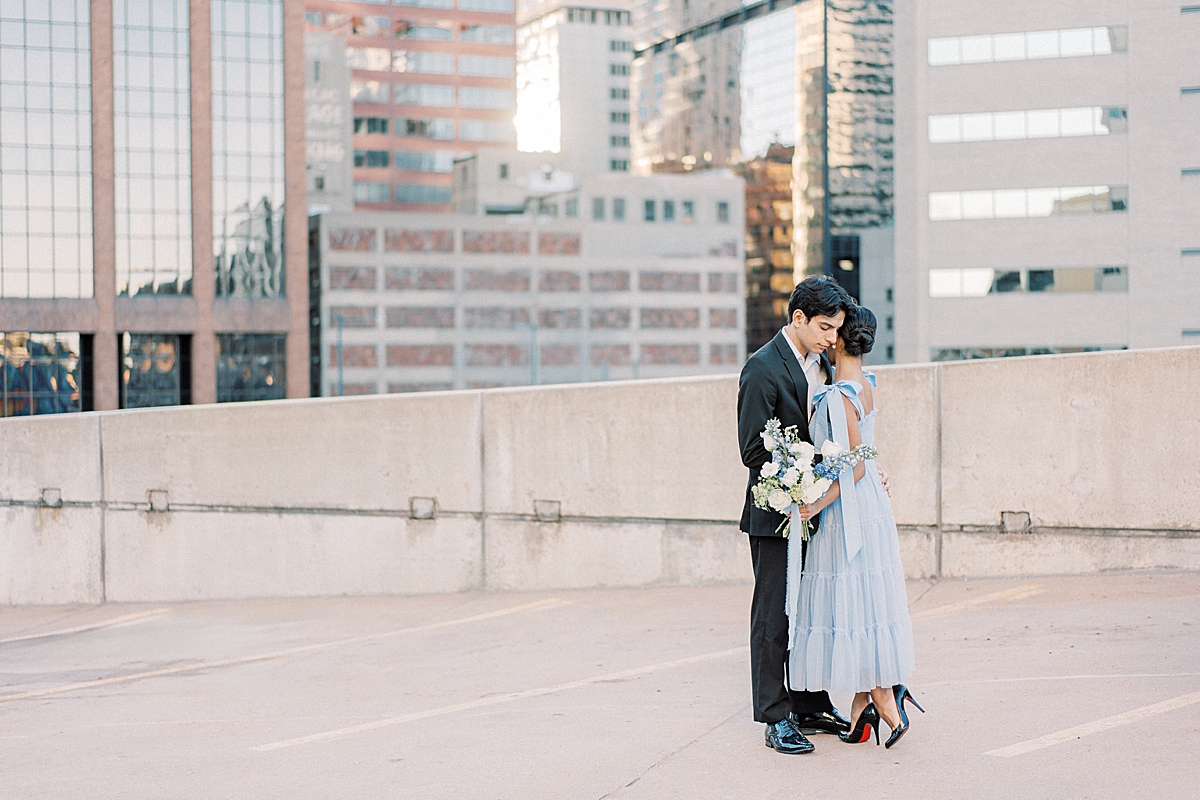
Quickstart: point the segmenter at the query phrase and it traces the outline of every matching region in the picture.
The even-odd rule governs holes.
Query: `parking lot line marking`
[[[973,598],[969,600],[937,607],[910,615],[912,622],[946,617],[987,603],[1003,601],[1012,601],[1034,596],[1047,591],[1039,584],[1029,584]]]
[[[544,687],[490,696],[467,702],[384,719],[296,738],[255,746],[251,750],[263,752],[305,744],[330,741],[354,734],[430,718],[454,714],[483,707],[492,706],[527,698],[543,696],[585,687],[593,684],[616,681],[672,669],[682,666],[739,655],[748,654],[748,646],[707,653],[677,660],[655,664]]]
[[[65,629],[39,633],[16,636],[0,639],[0,644],[12,643],[73,634],[142,621],[161,614],[168,613],[171,609],[163,608],[136,613]]]
[[[336,647],[404,635],[429,631],[491,619],[527,610],[552,607],[565,604],[560,598],[550,598],[481,614],[379,633],[295,647],[257,655],[199,663],[62,685],[39,690],[13,694],[0,695],[0,703],[17,700],[33,698],[79,690],[169,675],[174,675],[216,668],[247,664]]]
[[[1200,692],[1194,692],[1082,725],[984,753],[988,755],[1003,757],[1012,757],[1021,755],[1068,741],[1161,714],[1200,702]]]

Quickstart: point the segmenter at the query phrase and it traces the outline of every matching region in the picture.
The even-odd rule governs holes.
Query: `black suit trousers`
[[[833,706],[827,692],[788,691],[785,674],[788,657],[789,622],[786,611],[787,538],[749,535],[755,582],[751,606],[750,643],[754,715],[755,721],[770,724],[784,719],[790,711],[801,714],[832,710]]]

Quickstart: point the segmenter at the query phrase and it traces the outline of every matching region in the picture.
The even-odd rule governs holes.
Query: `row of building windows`
[[[627,26],[631,25],[630,11],[610,11],[580,8],[566,8],[565,13],[566,21],[574,23],[601,24],[613,26]]]
[[[387,168],[393,165],[397,169],[441,173],[452,172],[454,155],[453,151],[395,151],[394,162],[391,158],[392,152],[384,150],[354,150],[354,167]]]
[[[355,202],[376,203],[447,204],[451,202],[452,190],[450,186],[434,186],[415,184],[393,184],[377,182],[354,182],[353,197]]]
[[[621,88],[613,87],[609,89],[610,99],[627,100],[629,99],[629,88]]]
[[[346,48],[347,65],[354,70],[411,74],[461,75],[459,76],[508,78],[515,75],[515,59],[511,57],[482,55],[456,55],[449,53],[422,51],[392,50],[386,48]]]
[[[610,40],[609,44],[610,46],[610,51],[615,52],[632,52],[632,42],[625,40]]]
[[[88,411],[93,409],[93,335],[76,332],[0,332],[0,417]],[[118,335],[121,364],[119,395],[121,408],[131,408],[186,404],[191,402],[191,335],[153,333],[123,333]],[[285,394],[286,335],[221,333],[216,335],[217,402],[235,402],[284,398]]]
[[[613,76],[629,76],[629,65],[624,63],[609,64],[610,68],[609,74]]]
[[[1113,133],[1125,133],[1128,129],[1128,112],[1125,106],[1087,107],[937,115],[928,117],[928,138],[931,143],[990,141],[1106,135]]]
[[[511,14],[514,9],[513,0],[457,0],[457,6],[458,10],[469,11]],[[456,5],[455,0],[394,0],[395,6],[442,9],[454,9]],[[326,14],[324,20],[320,17],[319,12],[311,12],[306,14],[306,20],[310,25],[329,26],[329,17],[340,17],[345,15]],[[393,4],[390,0],[359,0],[362,4],[389,5]]]
[[[402,83],[392,84],[382,81],[352,81],[350,85],[350,98],[355,102],[384,104],[390,101],[402,105],[452,108],[456,106],[462,108],[502,110],[515,108],[515,90],[480,87],[459,87],[457,93],[454,86],[434,84],[412,84]]]
[[[1128,204],[1128,186],[1086,186],[1082,187],[1070,187],[932,192],[929,196],[929,219],[933,221],[1044,217],[1068,214],[1083,214],[1126,211]]]
[[[931,348],[930,353],[930,360],[936,362],[1045,355],[1068,354],[1128,349],[1122,346],[1099,346],[1059,347],[1047,346],[1045,347],[1007,347],[985,348]]]
[[[1128,268],[1123,266],[1100,267],[1072,267],[1025,269],[964,268],[929,270],[929,295],[934,298],[965,297],[981,297],[993,294],[1020,292],[1058,293],[1101,292],[1128,292]]]
[[[446,20],[413,20],[383,16],[359,16],[337,13],[307,12],[306,24],[313,29],[371,37],[392,37],[400,39],[435,41],[454,41],[456,32],[458,41],[465,43],[500,45],[513,45],[515,40],[514,29],[512,25],[482,24],[464,24]]]
[[[928,65],[933,66],[1063,58],[1123,53],[1127,51],[1128,31],[1126,26],[1097,27],[990,34],[928,39]]]
[[[610,114],[610,122],[615,123],[628,123],[630,120],[630,114],[626,111],[612,111]]]

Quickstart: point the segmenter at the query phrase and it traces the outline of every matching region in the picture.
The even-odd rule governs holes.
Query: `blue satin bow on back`
[[[827,407],[833,441],[845,451],[850,449],[847,420],[845,406],[838,395],[847,397],[857,411],[860,419],[865,415],[859,395],[863,387],[855,381],[843,380],[833,384],[819,386],[814,396],[814,406],[818,405],[822,398],[829,394]],[[862,538],[853,468],[846,468],[838,477],[847,563],[851,563],[862,547]],[[867,372],[868,380],[875,386],[874,376]],[[813,440],[819,451],[821,445]]]

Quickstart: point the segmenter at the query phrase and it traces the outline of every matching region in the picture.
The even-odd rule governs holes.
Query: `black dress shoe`
[[[784,754],[802,754],[812,752],[816,747],[786,719],[766,726],[765,739],[766,746]]]
[[[828,711],[804,714],[790,714],[789,719],[794,727],[802,733],[810,735],[818,733],[837,734],[849,731],[851,727],[849,721],[842,717],[835,708]]]

